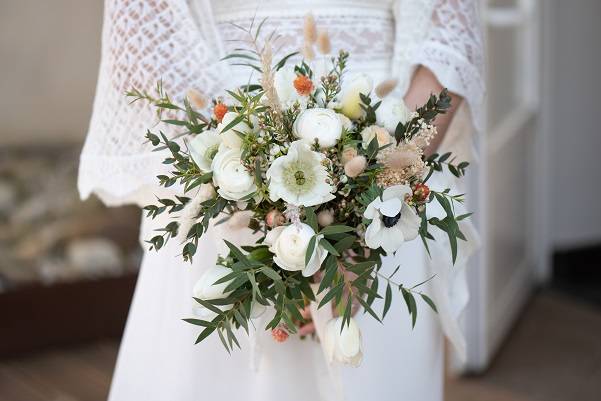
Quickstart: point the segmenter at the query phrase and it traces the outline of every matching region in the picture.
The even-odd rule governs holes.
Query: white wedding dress
[[[465,99],[441,147],[455,151],[462,159],[471,159],[470,132],[482,129],[479,118],[484,94],[482,42],[475,0],[263,0],[106,0],[101,65],[90,130],[81,157],[79,187],[83,199],[94,193],[109,205],[152,203],[160,191],[155,176],[160,172],[162,154],[152,153],[143,138],[145,130],[157,122],[152,109],[140,102],[130,106],[123,93],[133,86],[150,90],[160,78],[172,99],[181,99],[190,87],[212,95],[222,93],[223,88],[246,82],[249,71],[232,68],[218,59],[240,43],[232,42],[242,34],[231,23],[245,26],[269,16],[262,32],[276,29],[286,43],[281,54],[300,48],[304,15],[311,10],[320,28],[328,29],[334,52],[342,48],[351,53],[350,69],[371,74],[375,82],[393,76],[400,80],[398,95],[406,90],[414,67],[423,64],[434,72],[442,84]],[[223,225],[211,229],[203,238],[192,266],[181,261],[179,245],[172,243],[159,252],[145,253],[120,352],[110,394],[110,401],[203,400],[207,399],[272,401],[279,400],[372,400],[440,401],[443,397],[443,331],[461,356],[466,348],[456,320],[468,299],[463,267],[477,240],[472,227],[466,223],[463,229],[469,240],[460,250],[460,261],[453,267],[442,235],[429,259],[419,241],[406,244],[393,260],[386,260],[384,269],[393,269],[398,262],[402,266],[395,279],[411,286],[436,273],[436,278],[423,289],[435,299],[440,313],[434,314],[424,302],[418,304],[418,321],[413,331],[403,299],[398,295],[383,326],[361,312],[358,317],[364,340],[364,361],[359,368],[327,366],[318,341],[291,338],[284,344],[275,343],[257,321],[257,331],[229,356],[215,336],[194,346],[198,328],[180,320],[192,316],[192,285],[223,248],[223,237],[239,243],[252,241],[247,230],[235,230]],[[141,239],[146,239],[165,222],[142,219]],[[452,179],[444,178],[431,185],[456,187]],[[169,131],[168,127],[154,126],[155,130]]]

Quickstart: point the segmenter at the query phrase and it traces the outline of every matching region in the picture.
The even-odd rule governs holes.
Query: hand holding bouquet
[[[180,184],[181,194],[144,207],[150,217],[167,214],[170,222],[148,242],[157,251],[173,238],[181,241],[183,258],[191,261],[209,226],[230,219],[243,220],[250,230],[262,235],[255,245],[241,247],[226,241],[230,253],[220,256],[194,287],[194,297],[198,304],[195,317],[185,321],[203,328],[196,342],[216,333],[228,351],[239,344],[240,328],[248,332],[250,321],[265,313],[270,313],[265,329],[271,330],[275,339],[284,340],[310,318],[303,312],[312,303],[320,308],[333,306],[340,316],[327,323],[322,340],[332,359],[355,365],[361,361],[360,329],[352,316],[353,304],[360,304],[364,311],[380,322],[390,310],[394,291],[400,292],[415,323],[418,297],[436,311],[433,301],[417,287],[395,282],[394,276],[380,273],[382,255],[395,253],[406,242],[420,238],[427,251],[432,226],[447,233],[450,243],[451,258],[456,259],[458,240],[465,240],[457,222],[469,215],[455,216],[453,203],[463,201],[462,196],[431,190],[427,183],[432,174],[440,174],[444,167],[459,178],[464,174],[467,162],[455,164],[450,154],[425,156],[423,152],[437,132],[433,120],[451,106],[447,90],[431,96],[426,104],[411,112],[400,98],[386,97],[382,86],[375,91],[369,75],[347,73],[348,53],[342,51],[327,61],[327,68],[318,75],[308,59],[292,67],[286,64],[293,53],[273,63],[271,43],[257,44],[258,32],[251,35],[251,46],[227,57],[239,61],[260,74],[260,81],[227,92],[228,98],[215,98],[210,107],[193,91],[181,106],[172,102],[159,83],[156,97],[134,89],[128,93],[134,100],[143,99],[155,104],[164,123],[182,127],[185,147],[162,133],[147,132],[146,137],[158,151],[169,152],[163,163],[172,166],[171,173],[157,177],[164,188]],[[433,202],[439,203],[445,211],[445,218],[427,218],[427,207]],[[383,310],[377,312],[372,306],[376,298],[384,298]],[[384,294],[378,291],[381,281],[386,281]],[[210,109],[212,115],[203,114],[202,109]],[[163,118],[165,113],[173,114],[173,118]]]

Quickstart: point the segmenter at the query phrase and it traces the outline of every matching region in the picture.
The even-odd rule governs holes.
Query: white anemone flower
[[[210,130],[196,136],[190,143],[190,154],[193,160],[203,172],[211,172],[211,163],[219,148],[221,141],[221,136],[214,130]]]
[[[266,172],[266,176],[269,181],[269,187],[270,199],[274,202],[281,199],[294,206],[315,206],[330,201],[336,197],[331,193],[336,189],[328,181],[328,171],[322,163],[326,155],[311,150],[309,145],[300,140],[292,143],[287,154],[276,159]]]
[[[397,185],[385,189],[381,198],[377,198],[369,204],[364,213],[364,217],[372,220],[365,233],[365,242],[368,247],[375,249],[381,247],[389,254],[396,252],[405,241],[411,241],[417,237],[421,220],[413,208],[408,205],[405,201],[405,196],[413,193],[408,185]]]

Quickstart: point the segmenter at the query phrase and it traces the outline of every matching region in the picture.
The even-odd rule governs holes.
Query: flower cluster
[[[248,49],[227,57],[261,71],[259,82],[228,91],[226,96],[209,101],[194,91],[179,106],[160,90],[157,98],[135,89],[129,93],[137,99],[145,99],[174,117],[163,122],[184,128],[184,142],[148,131],[146,138],[159,150],[168,152],[164,162],[173,167],[170,174],[157,177],[165,188],[180,183],[183,193],[144,207],[150,217],[168,213],[170,223],[148,241],[153,249],[160,249],[172,237],[181,242],[183,259],[193,259],[199,241],[211,224],[231,220],[230,229],[243,225],[263,236],[255,245],[242,247],[228,242],[229,254],[220,256],[215,266],[207,270],[194,288],[195,317],[186,321],[202,327],[198,342],[216,331],[228,351],[238,344],[234,328],[249,330],[249,321],[270,312],[266,327],[277,341],[283,341],[309,319],[302,311],[312,302],[333,306],[339,316],[326,325],[324,343],[331,359],[357,366],[362,356],[360,329],[352,317],[354,302],[377,320],[383,319],[391,305],[392,288],[398,288],[415,320],[417,295],[435,310],[431,299],[414,287],[405,287],[380,274],[381,256],[394,253],[406,242],[421,238],[425,247],[433,238],[428,229],[433,226],[446,232],[451,240],[452,258],[456,257],[457,239],[465,240],[456,221],[468,216],[454,216],[453,202],[462,202],[462,197],[429,189],[427,179],[444,168],[460,177],[468,163],[454,164],[450,154],[425,156],[424,151],[437,131],[432,121],[451,106],[446,90],[431,96],[426,105],[411,112],[401,98],[390,97],[392,81],[387,81],[375,88],[369,75],[347,73],[348,54],[343,51],[319,61],[320,73],[316,73],[308,56],[296,65],[287,64],[293,53],[274,63],[270,43],[256,44],[257,31]],[[309,48],[315,40],[319,51],[332,51],[326,33],[312,34],[311,22],[305,27]],[[426,207],[436,200],[448,214],[444,219],[427,217]],[[381,314],[372,309],[374,299],[385,297],[384,309]],[[388,280],[386,295],[378,294],[378,280]]]

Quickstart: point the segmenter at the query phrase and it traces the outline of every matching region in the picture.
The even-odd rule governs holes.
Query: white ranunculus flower
[[[368,205],[364,213],[364,217],[372,220],[365,232],[365,242],[368,247],[375,249],[381,247],[389,254],[396,252],[405,241],[411,241],[417,237],[421,221],[415,210],[405,202],[405,196],[413,193],[408,185],[397,185],[385,189],[381,199],[377,198]]]
[[[190,154],[193,160],[202,171],[207,172],[211,172],[211,163],[213,158],[217,152],[221,141],[221,137],[215,130],[209,130],[196,136],[190,143]]]
[[[287,155],[275,159],[267,171],[266,176],[269,182],[269,191],[270,199],[275,202],[279,199],[296,206],[315,206],[331,200],[335,197],[332,193],[335,189],[328,181],[328,171],[322,163],[326,155],[311,150],[309,145],[301,141],[295,141],[290,146]]]
[[[349,324],[342,327],[343,317],[338,317],[329,321],[325,328],[325,334],[323,340],[325,352],[329,362],[335,361],[356,367],[360,365],[363,356],[362,351],[362,338],[360,330],[354,318],[351,318]]]
[[[215,265],[204,272],[193,288],[193,297],[206,301],[225,298],[231,294],[231,291],[225,292],[226,287],[232,282],[228,281],[224,283],[216,284],[216,282],[232,272],[232,270],[220,265]],[[196,302],[193,308],[195,315],[204,320],[212,320],[216,315],[216,314]],[[232,305],[226,305],[217,307],[220,309],[225,310],[231,309]]]
[[[379,147],[387,145],[393,142],[394,138],[390,134],[385,128],[376,125],[372,125],[363,129],[360,134],[362,138],[363,148],[366,149],[368,148],[370,142],[376,137]]]
[[[373,81],[367,74],[361,73],[353,75],[348,78],[343,79],[340,100],[341,109],[342,113],[352,120],[360,118],[365,113],[361,106],[362,102],[360,98],[360,94],[367,95],[370,93],[373,88]]]
[[[348,131],[352,129],[353,125],[352,121],[346,116],[344,114],[338,113],[337,114],[338,116],[341,121],[342,127]]]
[[[284,226],[278,226],[267,233],[265,240],[265,244],[269,245],[269,249],[274,255],[273,261],[281,268],[288,271],[302,271],[303,276],[308,277],[317,272],[328,253],[318,242],[324,237],[319,234],[316,238],[316,245],[308,264],[305,266],[305,259],[308,246],[311,239],[316,233],[308,224],[301,223]]]
[[[241,150],[221,146],[217,153],[213,159],[211,166],[213,173],[213,182],[219,194],[225,199],[237,201],[251,194],[257,190],[253,177],[245,168],[241,162]]]
[[[321,148],[328,148],[336,145],[342,134],[342,122],[335,111],[329,109],[319,108],[315,108],[302,111],[295,120],[293,128],[295,136],[309,144],[313,144],[316,138]]]
[[[245,135],[250,133],[251,129],[247,123],[243,121],[239,122],[231,128],[226,131],[222,131],[225,128],[237,118],[239,117],[239,114],[234,112],[227,112],[224,116],[221,123],[218,124],[217,128],[221,135],[222,139],[222,143],[226,146],[232,149],[237,149],[241,148],[242,144],[242,139],[239,134]]]
[[[386,128],[393,136],[399,122],[405,124],[410,118],[411,112],[402,99],[398,99],[386,97],[382,102],[376,111],[376,119],[378,124]]]
[[[294,81],[297,77],[293,66],[287,65],[277,71],[274,75],[274,86],[280,102],[284,108],[290,108],[297,100],[301,105],[306,104],[306,99],[298,93],[294,85]]]

